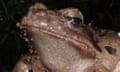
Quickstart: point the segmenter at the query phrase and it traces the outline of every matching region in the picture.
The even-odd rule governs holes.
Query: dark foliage
[[[16,26],[16,22],[21,20],[20,19],[27,13],[29,7],[36,2],[41,2],[45,4],[51,9],[59,9],[67,7],[76,7],[80,9],[83,13],[85,17],[85,24],[87,24],[92,21],[93,25],[103,28],[112,29],[116,31],[120,31],[119,26],[120,28],[120,4],[120,0],[0,0],[0,72],[10,72],[10,71],[18,59],[21,55],[27,52],[27,44],[20,38],[19,34],[19,30]]]

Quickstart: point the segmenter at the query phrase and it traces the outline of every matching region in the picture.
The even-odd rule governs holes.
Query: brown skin
[[[97,36],[98,40],[99,40],[98,44],[101,48],[103,52],[101,55],[103,57],[100,58],[105,67],[110,71],[112,71],[114,69],[120,58],[120,45],[119,47],[120,43],[120,39],[115,32],[109,30],[108,32],[106,29],[106,34],[102,36]]]
[[[88,26],[94,35],[95,39],[96,37],[97,43],[102,50],[103,52],[99,55],[97,56],[99,60],[98,62],[100,65],[100,63],[104,65],[108,71],[108,72],[112,72],[116,66],[116,65],[118,62],[120,58],[120,47],[119,46],[120,42],[120,38],[117,34],[117,33],[111,30],[100,29],[98,28],[94,28],[90,26]],[[100,69],[98,66],[95,66],[99,68],[96,69]],[[100,72],[102,72],[101,70]]]
[[[28,43],[30,47],[30,54],[26,55],[22,57],[21,58],[16,65],[13,70],[13,72],[59,72],[110,72],[114,67],[118,61],[119,57],[119,52],[113,52],[110,54],[104,49],[104,45],[110,45],[109,40],[110,39],[113,45],[111,45],[115,48],[117,48],[117,51],[119,51],[119,42],[118,37],[116,35],[115,38],[110,36],[104,36],[104,38],[97,36],[97,31],[95,31],[90,27],[84,25],[83,22],[83,16],[81,12],[78,9],[74,8],[68,8],[57,11],[48,10],[44,5],[35,4],[35,5],[30,8],[28,15],[23,18],[22,22],[17,24],[20,28],[24,32],[23,37]],[[66,16],[75,17],[77,16],[82,21],[79,23],[81,28],[75,29],[69,26],[67,21],[65,18]],[[111,63],[115,65],[111,65],[108,67],[109,63],[110,65]],[[117,40],[118,40],[118,42],[117,43],[113,43]],[[96,40],[100,41],[98,42],[100,43],[96,43]],[[106,59],[108,59],[107,62],[106,64]]]

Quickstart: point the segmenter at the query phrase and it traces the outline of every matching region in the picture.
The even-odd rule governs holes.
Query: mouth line
[[[73,41],[73,40],[79,43],[85,44],[87,44],[83,42],[72,37],[68,37],[68,36],[64,34],[64,35],[59,33],[59,32],[54,31],[54,30],[42,28],[33,26],[29,26],[37,29],[39,30],[39,31],[52,36],[63,40],[69,41]]]
[[[66,42],[72,43],[73,45],[79,47],[83,49],[83,48],[87,48],[83,50],[88,50],[88,49],[92,50],[94,48],[100,52],[102,52],[101,49],[96,44],[94,44],[94,42],[92,42],[93,46],[89,45],[89,42],[87,43],[79,39],[73,37],[69,37],[67,35],[63,35],[58,32],[56,32],[51,30],[43,29],[42,28],[39,28],[39,31],[45,33],[54,37],[61,39],[61,40],[65,40]],[[82,47],[83,47],[83,48]]]
[[[33,26],[29,25],[25,26],[27,27],[31,27],[37,29],[41,32],[52,36],[67,42],[70,43],[79,48],[81,48],[85,50],[92,50],[93,48],[93,47],[83,41],[80,40],[73,37],[70,37],[64,34],[65,35],[60,34],[60,33],[53,30],[43,28],[34,26],[32,25]]]
[[[53,37],[55,37],[64,41],[65,41],[72,46],[77,50],[81,52],[79,53],[85,55],[85,57],[89,57],[87,55],[91,56],[88,58],[92,58],[96,55],[95,54],[94,55],[95,51],[92,46],[91,46],[86,43],[73,38],[68,37],[65,35],[60,34],[59,31],[57,34],[56,32],[44,29],[40,29],[39,27],[39,31],[46,34],[51,35]]]

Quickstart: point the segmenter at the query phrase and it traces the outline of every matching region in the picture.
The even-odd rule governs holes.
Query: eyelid
[[[64,15],[65,20],[72,20],[72,18],[68,16],[66,16]]]
[[[64,16],[65,19],[69,21],[72,20],[73,21],[77,21],[75,22],[79,23],[83,20],[79,19],[81,18],[75,17]]]

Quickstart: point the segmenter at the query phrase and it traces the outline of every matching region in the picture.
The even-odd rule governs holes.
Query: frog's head
[[[61,70],[69,70],[73,69],[73,72],[74,72],[74,70],[78,71],[83,72],[85,69],[93,64],[93,61],[97,52],[93,45],[92,41],[91,43],[91,38],[88,34],[88,30],[87,29],[83,23],[83,16],[81,12],[76,8],[69,8],[58,10],[50,10],[45,7],[46,6],[40,5],[38,3],[37,7],[36,5],[30,8],[28,14],[25,16],[23,18],[21,22],[16,25],[18,25],[20,29],[22,29],[24,37],[23,37],[30,45],[32,49],[35,49],[35,52],[33,51],[35,54],[36,50],[39,57],[40,55],[41,61],[43,61],[45,65],[46,66],[52,70],[57,70],[55,69]],[[80,67],[84,65],[85,65],[82,69]],[[76,61],[78,61],[80,62],[76,64]],[[75,66],[70,64],[74,64],[75,62]],[[65,72],[65,71],[58,71],[61,72]],[[69,69],[66,68],[66,66],[69,68]],[[67,71],[66,72],[70,72],[71,71]],[[73,68],[74,66],[74,69]]]
[[[21,29],[26,29],[22,31],[26,32],[24,33],[25,37],[27,33],[27,38],[24,39],[28,41],[28,42],[32,42],[36,47],[34,48],[38,49],[44,47],[42,48],[48,47],[53,48],[55,47],[59,49],[59,48],[63,48],[63,47],[71,49],[73,48],[81,50],[81,52],[86,53],[83,55],[87,54],[89,57],[91,54],[88,53],[92,53],[92,56],[95,53],[90,51],[94,51],[94,47],[91,42],[90,37],[88,35],[86,28],[84,28],[83,20],[83,16],[81,12],[76,8],[69,8],[58,10],[49,10],[45,7],[44,6],[40,7],[39,5],[35,7],[31,7],[28,13],[28,15],[24,16],[24,17],[21,22],[21,23],[18,24]]]

